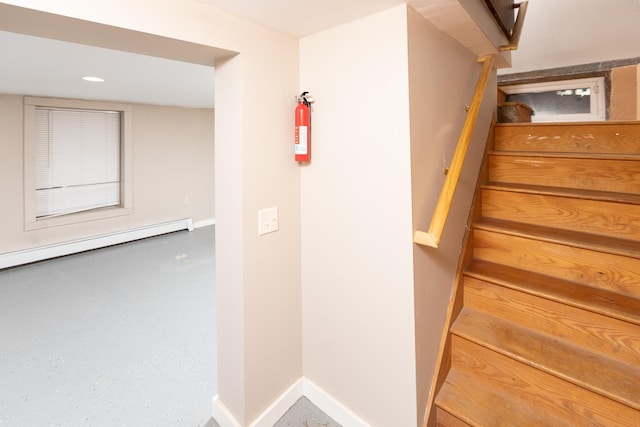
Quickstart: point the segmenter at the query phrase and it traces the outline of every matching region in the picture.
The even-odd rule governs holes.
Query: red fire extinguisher
[[[304,91],[301,95],[297,96],[298,104],[295,110],[295,140],[294,153],[295,161],[300,162],[310,162],[311,156],[311,109],[310,105],[312,101],[308,93]]]

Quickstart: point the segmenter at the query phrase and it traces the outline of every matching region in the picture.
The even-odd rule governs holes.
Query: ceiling
[[[177,61],[25,35],[0,30],[0,93],[89,99],[206,108],[212,108],[214,101],[214,67]],[[325,0],[320,2],[285,0],[242,0],[195,0],[275,30],[296,36],[304,36],[403,3],[399,0]],[[105,79],[105,83],[91,83],[81,80],[82,76],[97,76]]]
[[[107,49],[0,31],[0,92],[41,96],[67,97],[207,108],[213,107],[214,91],[214,67],[136,54],[120,50]],[[517,71],[540,68],[540,64],[551,67],[563,65],[558,58],[575,64],[638,56],[639,27],[635,23],[640,15],[640,0],[612,0],[611,5],[600,0],[531,0],[530,10],[519,50],[514,53],[514,66],[522,66]],[[407,2],[402,0],[241,0],[193,0],[278,31],[300,37],[314,33]],[[435,15],[447,11],[449,6],[460,0],[409,0],[410,4],[440,28],[439,24],[445,23],[451,27],[446,32],[453,35],[460,22],[445,15]],[[181,46],[178,51],[185,52],[184,60],[205,64],[197,54],[201,46]],[[598,28],[600,44],[584,50],[583,38]],[[21,21],[11,22],[7,16],[0,20],[0,30],[11,28],[17,32]],[[105,78],[106,82],[97,84],[80,80],[84,75],[95,75]],[[556,33],[559,27],[568,35],[562,38],[563,46],[558,45]],[[475,33],[469,32],[472,38],[469,43],[475,43]],[[576,19],[566,19],[567,14]]]
[[[0,93],[102,100],[206,108],[213,108],[214,90],[214,71],[212,67],[72,43],[0,31]],[[105,79],[105,83],[93,83],[82,80],[82,76],[96,76]]]
[[[324,0],[320,1],[302,0],[207,0],[195,0],[201,3],[206,4],[274,30],[299,37],[309,35],[389,8],[401,4],[407,3],[407,0]],[[443,0],[428,0],[429,3],[443,2]]]

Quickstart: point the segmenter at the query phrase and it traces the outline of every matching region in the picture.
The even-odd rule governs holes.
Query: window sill
[[[25,222],[25,230],[28,231],[36,230],[85,222],[106,219],[132,214],[132,208],[128,207],[108,207],[84,212],[44,218],[28,221]]]

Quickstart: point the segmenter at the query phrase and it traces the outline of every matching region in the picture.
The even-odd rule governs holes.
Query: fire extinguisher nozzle
[[[315,101],[313,99],[309,94],[310,93],[306,91],[304,92],[303,92],[299,95],[296,96],[296,98],[298,102],[302,102],[308,106]]]

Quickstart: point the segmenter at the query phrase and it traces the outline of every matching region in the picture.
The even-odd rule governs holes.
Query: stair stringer
[[[447,376],[451,365],[451,337],[450,330],[462,309],[463,305],[464,272],[473,257],[473,241],[472,224],[480,218],[481,212],[481,186],[488,181],[488,161],[489,153],[494,150],[496,116],[494,115],[489,129],[482,161],[467,222],[451,295],[439,346],[439,351],[429,394],[423,425],[425,427],[431,427],[436,425],[436,414],[435,399]]]

